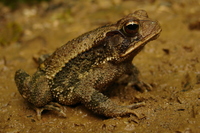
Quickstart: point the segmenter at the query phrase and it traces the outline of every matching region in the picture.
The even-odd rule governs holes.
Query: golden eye
[[[124,25],[123,28],[124,33],[128,35],[129,36],[133,36],[138,32],[139,28],[139,26],[138,22],[134,21],[130,22],[129,22]]]

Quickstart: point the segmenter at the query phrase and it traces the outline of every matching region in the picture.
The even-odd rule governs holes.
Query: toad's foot
[[[141,107],[145,105],[145,102],[139,102],[141,103],[136,103],[126,106],[127,108],[134,109]]]
[[[140,80],[141,81],[139,81],[135,83],[129,83],[128,86],[132,86],[136,88],[138,90],[142,92],[143,92],[151,91],[152,90],[152,86],[150,84]]]
[[[38,120],[41,120],[41,114],[43,111],[44,110],[51,110],[57,112],[60,116],[65,117],[66,117],[66,115],[63,110],[63,107],[59,104],[54,102],[50,102],[50,103],[41,108],[38,108],[34,107],[34,108],[36,111]]]
[[[135,103],[130,105],[124,106],[127,108],[127,112],[131,113],[129,114],[134,114],[137,118],[141,118],[141,115],[137,113],[136,113],[134,109],[144,106],[145,106],[145,102],[141,102],[139,103]]]

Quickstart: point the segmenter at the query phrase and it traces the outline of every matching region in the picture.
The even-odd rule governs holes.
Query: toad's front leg
[[[125,106],[118,105],[116,104],[106,96],[94,89],[90,87],[88,88],[87,86],[87,88],[83,86],[84,87],[80,87],[74,90],[74,92],[79,99],[80,99],[81,103],[83,103],[87,108],[91,110],[95,113],[109,117],[113,117],[122,116],[130,114],[133,114],[137,116],[137,114],[132,109],[143,105],[143,103],[136,104]]]
[[[134,65],[130,64],[126,66],[128,67],[126,74],[125,74],[118,79],[117,83],[119,84],[123,84],[127,86],[128,87],[133,87],[142,92],[144,92],[152,90],[152,86],[149,84],[145,82],[139,78],[140,74],[138,69]]]

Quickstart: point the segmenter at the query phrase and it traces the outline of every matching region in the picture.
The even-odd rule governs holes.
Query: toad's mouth
[[[125,52],[125,53],[122,54],[121,57],[124,57],[130,54],[134,51],[134,53],[138,53],[148,42],[154,40],[158,38],[160,33],[162,30],[158,24],[158,28],[157,26],[152,29],[154,29],[151,34],[146,35],[145,37],[137,42],[132,42],[135,44],[131,45],[130,46]]]

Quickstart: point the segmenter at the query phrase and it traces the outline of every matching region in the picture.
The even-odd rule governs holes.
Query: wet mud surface
[[[54,0],[48,3],[46,2],[31,6],[23,5],[15,11],[13,11],[1,4],[0,23],[0,45],[0,132],[10,133],[37,132],[65,132],[69,133],[90,132],[113,132],[124,133],[133,132],[138,133],[161,132],[192,133],[200,132],[200,49],[200,2],[196,0],[171,1],[169,0],[150,0],[143,2],[137,0],[87,1],[68,1]],[[15,71],[22,68],[30,74],[32,74],[36,71],[37,67],[36,59],[41,55],[47,53],[51,53],[57,48],[64,44],[68,41],[88,31],[108,23],[113,22],[128,14],[133,12],[139,9],[143,9],[147,11],[150,17],[159,21],[163,30],[160,36],[157,40],[148,43],[143,51],[137,55],[133,61],[140,71],[142,80],[152,85],[153,89],[151,91],[143,92],[138,91],[131,88],[116,87],[109,95],[111,99],[121,104],[127,105],[133,102],[142,101],[146,103],[145,106],[135,109],[140,117],[128,116],[113,118],[107,118],[94,114],[88,110],[81,104],[73,106],[63,106],[68,118],[63,118],[51,111],[45,111],[42,115],[42,120],[37,120],[36,113],[20,95],[15,85],[14,78]]]

